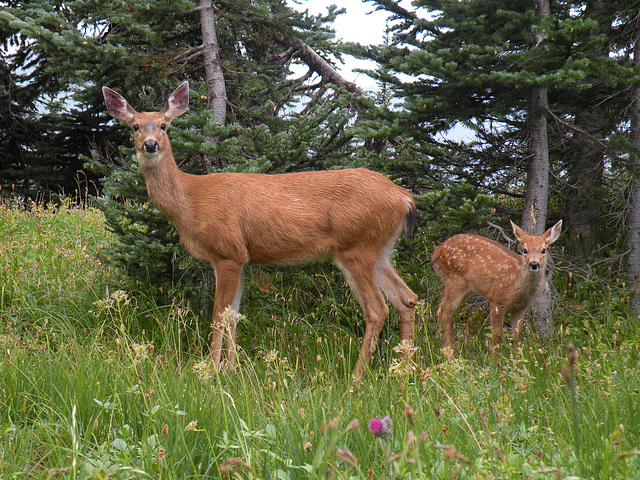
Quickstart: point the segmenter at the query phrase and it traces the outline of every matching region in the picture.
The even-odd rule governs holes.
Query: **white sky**
[[[324,13],[330,5],[336,5],[340,8],[346,9],[346,13],[339,15],[333,24],[337,38],[346,41],[358,42],[362,44],[376,44],[381,43],[386,25],[387,13],[379,11],[374,11],[374,5],[370,3],[359,0],[297,0],[301,3],[299,5],[291,4],[296,8],[300,10],[308,9],[312,13]]]

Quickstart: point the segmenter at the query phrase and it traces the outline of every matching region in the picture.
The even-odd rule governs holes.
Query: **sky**
[[[369,3],[358,0],[296,0],[300,4],[293,7],[302,10],[308,9],[312,13],[318,13],[325,12],[330,5],[336,5],[340,8],[346,9],[346,13],[339,15],[333,25],[337,34],[337,38],[346,41],[359,42],[363,44],[376,44],[382,41],[383,36],[386,25],[387,13],[374,10],[375,6]]]

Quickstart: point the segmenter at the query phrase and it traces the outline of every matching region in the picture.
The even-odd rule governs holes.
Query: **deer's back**
[[[494,241],[480,236],[469,234],[459,234],[450,238],[435,248],[431,258],[431,265],[435,272],[443,279],[445,283],[483,295],[491,301],[501,305],[508,305],[516,294],[522,275],[522,262],[521,257],[505,247]]]
[[[363,244],[378,249],[394,240],[413,201],[411,194],[380,174],[364,169],[342,170],[269,175],[224,173],[202,176],[188,176],[192,194],[191,213],[197,239],[208,243],[199,248],[217,252],[234,248],[228,255],[244,255],[245,262],[267,264],[297,263],[324,256],[338,250],[345,251],[356,245],[363,249]]]

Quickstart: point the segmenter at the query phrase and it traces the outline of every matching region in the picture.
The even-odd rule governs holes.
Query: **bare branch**
[[[355,84],[346,80],[339,72],[317,53],[310,48],[305,42],[298,38],[293,36],[285,36],[280,39],[280,43],[289,49],[294,49],[294,54],[315,72],[322,77],[325,83],[331,83],[350,92],[360,96],[362,93]]]

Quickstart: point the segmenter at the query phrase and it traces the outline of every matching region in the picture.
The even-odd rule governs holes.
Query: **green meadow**
[[[487,479],[640,478],[640,326],[626,315],[623,285],[582,272],[581,276],[559,262],[554,281],[559,296],[554,313],[556,336],[542,340],[527,330],[519,352],[504,342],[497,367],[483,345],[489,334],[485,311],[475,303],[461,313],[474,319],[467,327],[458,322],[460,359],[444,363],[434,317],[440,286],[426,264],[416,324],[416,348],[408,362],[398,350],[397,319],[391,315],[378,350],[363,381],[353,384],[349,376],[357,357],[363,328],[361,315],[343,280],[330,263],[317,264],[313,269],[249,270],[239,330],[239,365],[233,370],[214,371],[208,361],[210,320],[199,315],[182,292],[135,283],[104,258],[104,248],[113,242],[99,210],[66,203],[51,207],[5,205],[0,208],[0,478],[59,479],[318,479],[437,479],[470,478]],[[389,434],[374,435],[368,426],[373,418],[390,418]]]

